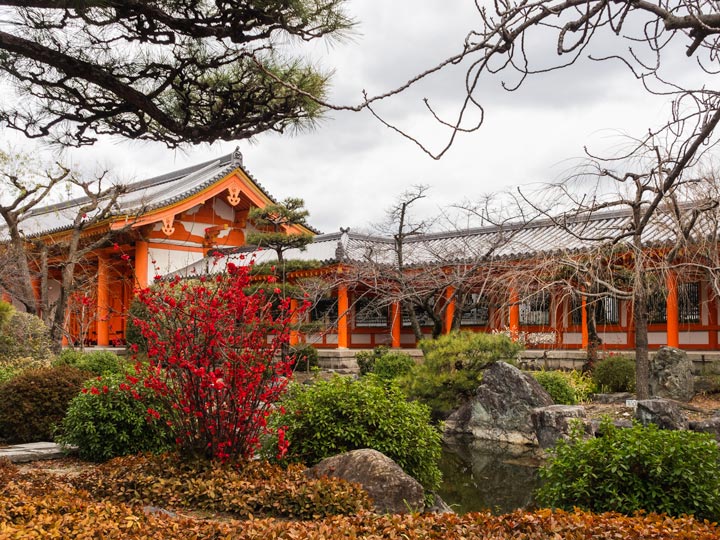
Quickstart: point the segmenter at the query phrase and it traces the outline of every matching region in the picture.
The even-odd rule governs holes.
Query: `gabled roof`
[[[234,170],[239,169],[247,176],[259,191],[273,203],[277,202],[253,176],[243,167],[241,154],[237,150],[231,154],[173,172],[125,185],[126,191],[118,197],[112,213],[113,218],[133,217],[167,207],[194,196],[231,174]],[[90,202],[89,197],[80,197],[74,199],[34,209],[27,214],[22,221],[20,228],[29,237],[42,236],[64,231],[72,227],[73,220],[82,206]],[[0,237],[4,236],[3,225],[0,229]]]

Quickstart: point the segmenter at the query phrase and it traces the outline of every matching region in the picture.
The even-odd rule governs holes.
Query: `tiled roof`
[[[615,211],[590,214],[570,214],[554,219],[539,219],[529,223],[512,223],[503,225],[416,235],[407,238],[402,246],[406,265],[422,265],[431,262],[449,264],[487,259],[519,259],[542,254],[581,252],[606,242],[629,242],[630,238],[621,238],[622,234],[630,230],[631,217],[629,212]],[[393,238],[355,233],[345,229],[340,232],[315,236],[313,242],[304,250],[290,249],[283,256],[288,260],[318,260],[328,264],[340,262],[358,262],[371,261],[376,264],[395,264],[396,258]],[[250,260],[249,254],[253,254],[258,263],[277,259],[271,250],[255,250],[251,247],[243,247],[241,260],[239,251],[229,251],[213,265],[203,260],[176,273],[183,275],[212,271],[223,271],[226,263],[245,264]],[[644,231],[643,242],[646,246],[663,245],[674,241],[677,229],[670,214],[658,211]],[[716,225],[712,219],[698,221],[696,229],[698,235],[709,234]]]
[[[140,212],[144,213],[171,205],[188,198],[210,186],[227,175],[235,169],[240,168],[271,201],[277,202],[263,187],[237,160],[233,161],[234,153],[222,157],[159,176],[126,185],[127,192],[120,195],[113,210],[113,216],[135,215]],[[90,201],[86,196],[34,209],[26,215],[21,224],[21,230],[29,237],[63,231],[71,227],[79,208]],[[0,229],[0,238],[4,236],[4,224]]]

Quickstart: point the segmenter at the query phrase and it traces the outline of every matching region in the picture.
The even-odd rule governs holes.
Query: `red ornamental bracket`
[[[173,225],[174,220],[174,216],[164,217],[162,221],[163,222],[162,231],[165,235],[170,236],[176,231]]]
[[[240,201],[240,187],[236,186],[232,186],[228,188],[228,195],[227,199],[229,203],[233,206],[237,206]]]

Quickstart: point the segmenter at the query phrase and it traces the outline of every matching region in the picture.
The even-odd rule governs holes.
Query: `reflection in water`
[[[494,513],[507,513],[519,508],[528,508],[534,504],[533,493],[539,485],[537,469],[542,462],[538,449],[524,446],[495,442],[455,438],[444,441],[443,454],[440,465],[443,475],[443,482],[438,494],[458,513],[486,510],[490,510]]]

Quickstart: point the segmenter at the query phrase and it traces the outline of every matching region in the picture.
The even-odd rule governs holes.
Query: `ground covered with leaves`
[[[223,486],[215,469],[208,468],[193,481],[189,471],[181,478],[168,482],[168,472],[159,475],[154,483],[151,472],[158,465],[142,460],[128,459],[100,467],[75,461],[49,462],[20,467],[7,463],[0,465],[0,539],[100,538],[137,540],[146,539],[308,539],[312,540],[349,539],[529,539],[618,539],[715,539],[720,537],[720,526],[688,518],[673,519],[656,515],[623,516],[618,514],[599,514],[542,510],[531,512],[518,511],[500,516],[483,513],[434,515],[430,514],[389,515],[381,516],[370,513],[360,498],[356,511],[348,509],[344,515],[326,515],[313,519],[290,519],[286,517],[268,517],[274,513],[281,515],[289,513],[272,509],[256,514],[243,512],[212,511],[211,499],[222,500],[225,488],[238,501],[257,488],[258,476],[268,473],[261,468],[254,478],[233,479],[229,488]],[[214,481],[213,489],[219,491],[212,496],[197,494],[196,507],[187,498],[197,486],[206,485]],[[294,493],[298,491],[298,480],[291,473],[286,483]],[[282,488],[279,483],[263,488],[266,495]],[[341,492],[354,493],[352,486],[340,485]],[[115,490],[109,482],[115,482]]]

